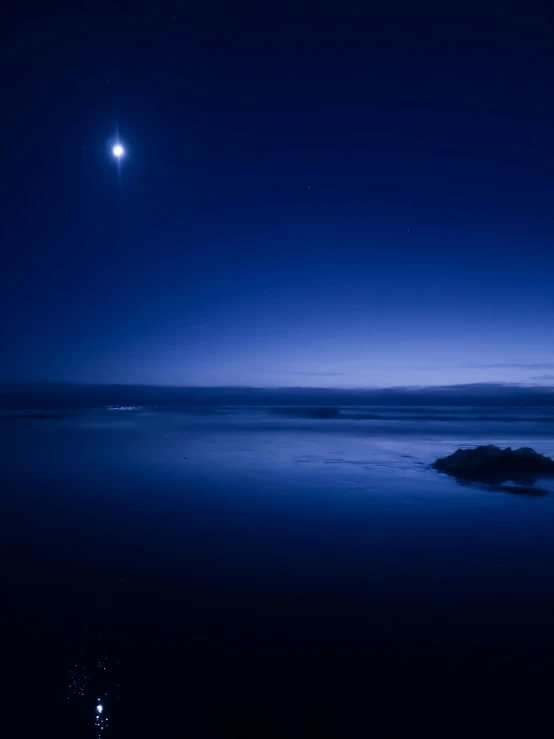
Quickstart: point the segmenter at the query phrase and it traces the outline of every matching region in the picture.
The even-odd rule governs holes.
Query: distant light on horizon
[[[119,159],[120,158],[124,156],[125,152],[124,148],[121,144],[117,144],[113,146],[112,152],[115,157]]]

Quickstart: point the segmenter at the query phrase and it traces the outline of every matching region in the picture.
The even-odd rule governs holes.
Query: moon
[[[115,157],[119,159],[124,156],[125,152],[124,148],[121,144],[117,144],[112,147],[112,152]]]

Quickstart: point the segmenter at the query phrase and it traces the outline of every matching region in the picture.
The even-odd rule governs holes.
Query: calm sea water
[[[303,411],[214,409],[209,413],[112,408],[47,417],[1,417],[0,444],[3,452],[0,536],[3,553],[4,633],[15,655],[10,666],[22,722],[32,721],[23,709],[28,701],[38,707],[31,719],[41,727],[49,710],[55,712],[59,735],[125,737],[146,734],[183,715],[183,736],[217,736],[224,726],[227,736],[270,736],[267,710],[251,730],[246,723],[266,694],[261,686],[279,674],[281,688],[308,668],[311,680],[333,663],[331,682],[354,664],[368,675],[372,664],[395,675],[414,668],[423,681],[431,659],[444,671],[468,670],[468,659],[489,660],[488,666],[519,660],[518,676],[537,670],[548,678],[554,647],[554,481],[536,482],[543,495],[526,496],[459,483],[430,469],[432,461],[465,445],[529,446],[554,457],[554,414],[536,409],[412,408],[342,409],[339,418],[311,418]],[[207,729],[216,713],[219,729]]]

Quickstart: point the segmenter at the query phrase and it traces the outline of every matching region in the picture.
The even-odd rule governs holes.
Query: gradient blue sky
[[[76,7],[65,16],[12,16],[4,46],[14,76],[7,88],[7,135],[3,136],[2,243],[6,246],[0,299],[4,356],[0,379],[177,384],[347,387],[451,384],[489,381],[554,384],[554,194],[553,95],[548,73],[554,60],[543,17],[527,15],[525,25],[493,4],[478,11],[395,11],[374,7],[303,6],[229,13],[164,2],[158,5],[121,3]],[[108,151],[117,125],[129,153],[119,173]]]

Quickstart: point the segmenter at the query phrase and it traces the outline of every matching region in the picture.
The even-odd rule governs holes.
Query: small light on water
[[[98,704],[96,708],[97,712],[100,714],[102,713],[103,709],[103,708],[102,704]]]

